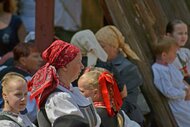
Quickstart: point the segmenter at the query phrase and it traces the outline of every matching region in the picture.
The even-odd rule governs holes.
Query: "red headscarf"
[[[58,77],[56,73],[56,69],[63,67],[65,67],[68,63],[72,61],[80,51],[79,48],[75,47],[75,46],[61,40],[56,40],[42,53],[42,57],[47,63],[35,73],[31,80],[28,84],[29,91],[31,91],[31,94],[30,99],[31,99],[35,98],[38,106],[39,108],[44,101],[49,95],[52,91],[54,91],[59,83],[59,81]]]
[[[120,109],[122,105],[122,99],[116,82],[111,74],[107,72],[103,72],[99,77],[99,83],[101,90],[104,103],[107,111],[109,115],[110,116],[114,116],[115,114],[116,111],[117,113]]]

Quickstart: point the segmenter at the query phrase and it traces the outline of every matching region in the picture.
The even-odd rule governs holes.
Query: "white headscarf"
[[[88,60],[87,62],[87,66],[96,65],[96,64],[98,57],[101,61],[106,62],[107,60],[108,55],[107,54],[100,45],[97,40],[93,32],[89,30],[83,30],[78,32],[72,37],[71,42],[72,44],[80,48],[81,51],[83,56],[87,56]]]

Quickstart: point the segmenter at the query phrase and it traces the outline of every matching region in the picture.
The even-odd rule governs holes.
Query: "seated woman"
[[[122,111],[120,110],[122,105],[122,99],[117,85],[116,82],[111,73],[110,73],[106,70],[102,68],[95,67],[93,68],[88,68],[83,75],[79,78],[78,82],[78,86],[83,95],[87,97],[90,97],[94,103],[94,105],[96,109],[102,120],[101,127],[141,127],[135,122],[130,120],[126,114]]]
[[[0,14],[1,12],[0,19],[1,19],[0,22],[0,57],[3,57],[1,58],[6,59],[4,55],[9,52],[13,50],[13,49],[19,42],[23,42],[24,38],[26,34],[25,28],[20,17],[15,15],[16,10],[17,6],[16,0],[1,0],[0,3]],[[1,59],[0,64],[2,61]]]
[[[82,117],[86,119],[91,127],[99,127],[100,123],[100,119],[96,111],[93,107],[92,103],[82,95],[77,87],[72,86],[71,82],[78,78],[78,76],[83,68],[83,64],[81,63],[82,57],[80,50],[75,46],[65,42],[61,40],[56,40],[42,53],[42,57],[47,63],[35,73],[28,85],[31,92],[31,99],[34,97],[41,112],[41,116],[38,112],[38,121],[40,127],[46,127],[48,126],[47,122],[50,122],[50,126],[53,125],[54,121],[59,117],[66,115],[77,115]],[[46,120],[44,122],[41,120]],[[46,117],[47,119],[43,119]]]
[[[2,92],[4,103],[5,101],[4,105],[3,110],[0,114],[0,125],[3,127],[36,127],[32,123],[27,117],[26,115],[22,115],[21,116],[20,111],[22,111],[26,108],[27,100],[27,82],[23,76],[19,74],[14,72],[10,72],[5,75],[2,80],[3,94]]]
[[[123,102],[122,109],[131,119],[137,122],[142,126],[143,126],[144,122],[144,118],[139,106],[142,106],[137,104],[137,100],[140,94],[140,87],[143,83],[143,78],[137,65],[130,60],[136,61],[136,60],[140,61],[140,59],[137,55],[130,47],[125,40],[125,39],[122,33],[117,27],[112,25],[102,27],[100,30],[97,31],[95,35],[99,43],[108,55],[107,63],[111,64],[116,70],[117,71],[113,71],[114,76],[119,78],[120,79],[118,83],[119,87],[123,87],[123,85],[125,85],[127,89],[127,93],[128,93],[127,97],[123,98]],[[127,107],[131,107],[132,110],[128,110],[129,108]],[[109,72],[113,72],[109,70],[108,68]]]

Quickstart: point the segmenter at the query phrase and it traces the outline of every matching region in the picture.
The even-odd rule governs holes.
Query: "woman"
[[[127,59],[128,58],[137,59],[135,60],[140,60],[136,53],[131,50],[129,46],[125,41],[125,39],[121,32],[114,26],[110,25],[104,27],[97,31],[95,35],[98,41],[102,47],[108,55],[108,63],[115,67],[118,73],[119,74],[114,74],[119,76],[116,77],[120,77],[122,83],[120,84],[125,84],[127,88],[127,92],[128,94],[124,101],[122,108],[127,114],[130,118],[141,124],[143,124],[143,116],[137,104],[137,98],[139,94],[139,86],[142,85],[143,81],[142,77],[137,66]],[[129,111],[127,107],[130,107],[135,110]],[[129,103],[133,105],[130,106]]]
[[[0,19],[0,57],[1,57],[12,50],[19,42],[23,42],[26,34],[24,26],[21,20],[18,16],[14,15],[14,13],[16,10],[16,1],[14,0],[1,0],[0,3],[0,14],[1,12]]]
[[[83,68],[83,64],[81,63],[82,57],[80,50],[76,47],[70,44],[60,40],[56,40],[42,53],[42,57],[47,63],[40,69],[34,75],[32,79],[29,83],[29,89],[31,92],[31,99],[35,98],[39,108],[43,108],[43,104],[47,115],[48,120],[52,126],[55,120],[55,119],[61,116],[72,114],[81,116],[88,120],[90,127],[98,127],[100,123],[100,119],[93,107],[90,101],[85,98],[80,92],[77,87],[74,88],[70,83],[79,77],[78,76]],[[39,124],[44,127],[44,123],[40,120],[39,120]]]

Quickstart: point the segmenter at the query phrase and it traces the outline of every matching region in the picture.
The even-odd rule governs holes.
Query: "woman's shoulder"
[[[91,104],[91,102],[86,98],[82,95],[78,88],[79,87],[72,87],[70,88],[72,89],[68,90],[65,88],[60,87],[63,89],[59,89],[56,93],[56,91],[54,92],[48,97],[47,102],[53,101],[54,102],[65,101],[69,101],[74,103],[75,104],[82,106]]]
[[[63,91],[58,89],[56,90],[50,94],[50,95],[47,100],[54,99],[62,99],[60,100],[65,99],[63,100],[68,99],[72,98],[70,94],[71,93],[66,92],[68,91]]]

